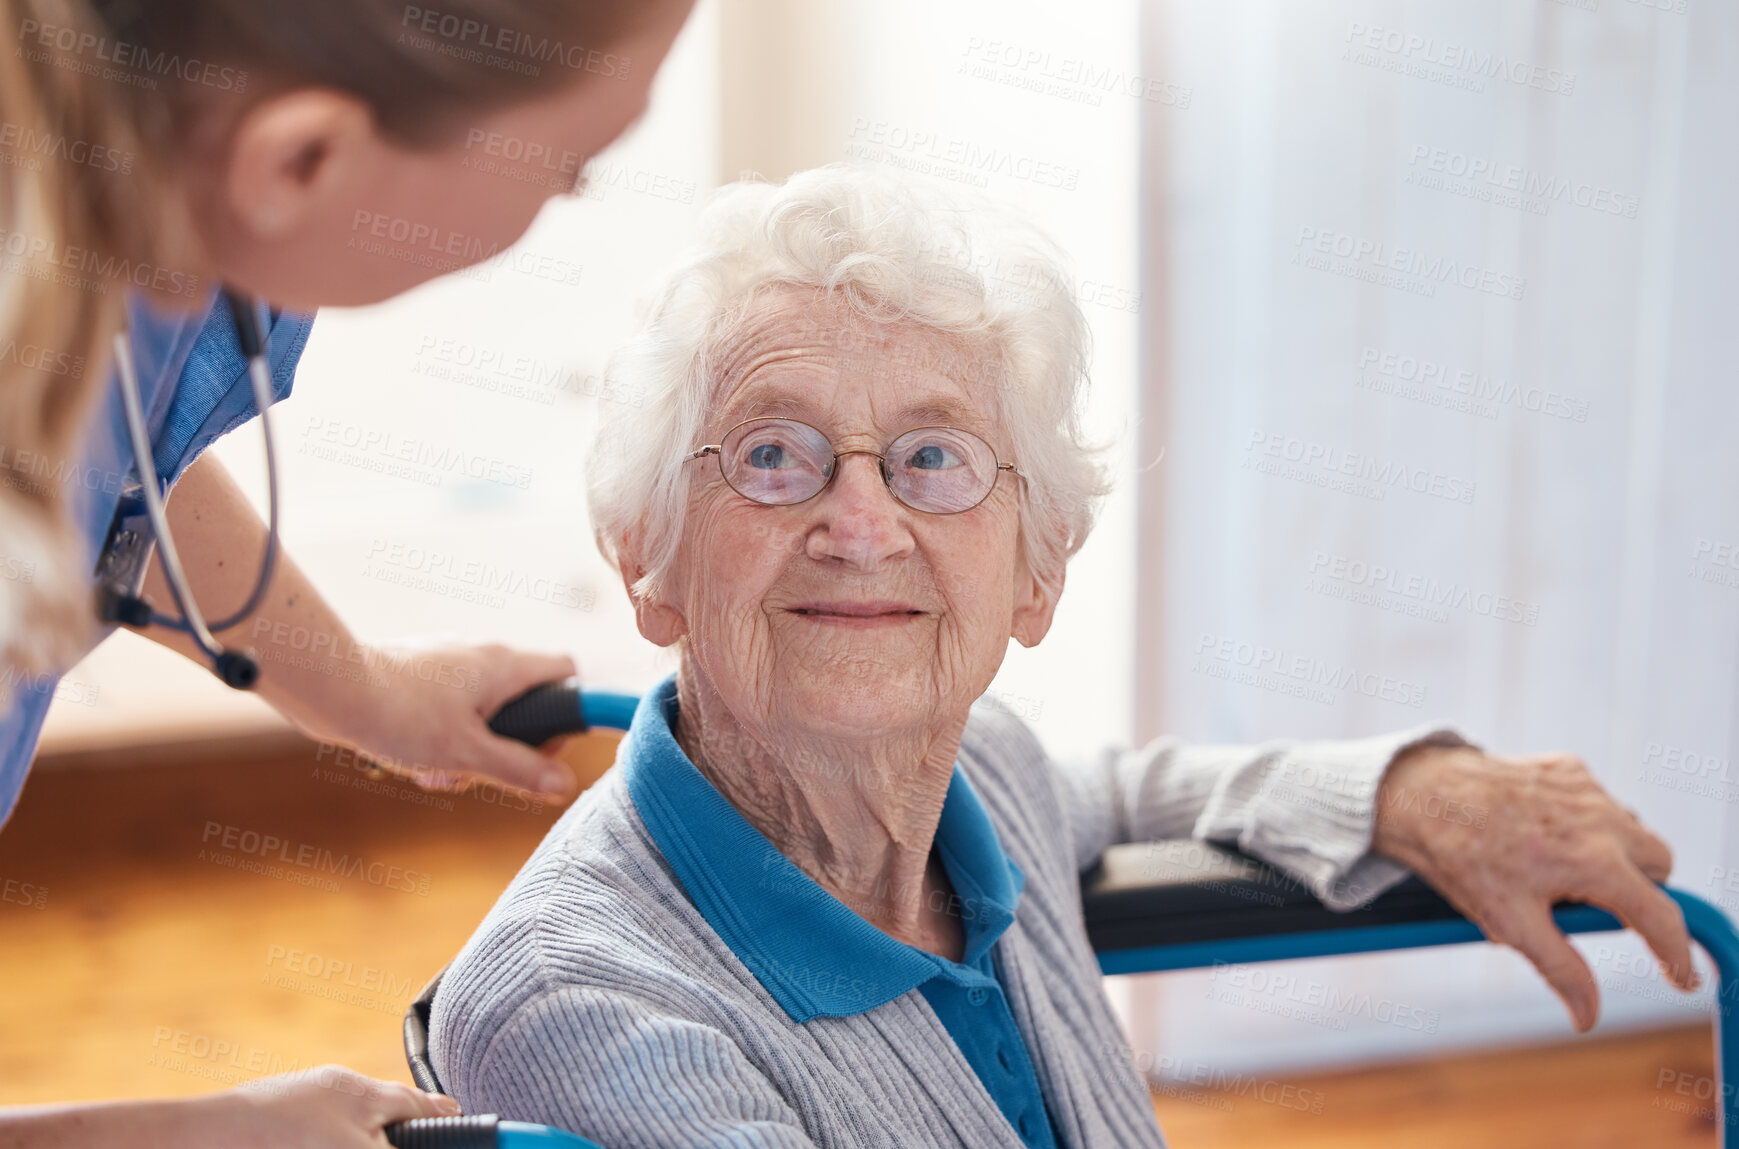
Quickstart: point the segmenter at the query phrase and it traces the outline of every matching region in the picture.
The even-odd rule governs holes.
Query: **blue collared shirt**
[[[231,316],[220,298],[214,297],[203,313],[158,313],[135,297],[128,301],[129,336],[158,478],[170,484],[215,440],[258,414]],[[118,388],[112,376],[83,444],[83,455],[72,467],[0,442],[0,468],[7,481],[59,483],[63,488],[88,551],[86,569],[93,570],[124,488],[138,477]],[[0,825],[8,818],[22,789],[47,712],[60,686],[60,678],[44,675],[15,679],[10,708],[0,713]],[[266,334],[275,395],[279,400],[289,393],[295,368],[305,346],[314,316],[280,313]]]
[[[1006,1003],[996,944],[1013,919],[1025,876],[1002,849],[988,814],[957,763],[940,814],[935,843],[955,893],[965,936],[964,960],[958,963],[895,940],[847,907],[782,854],[726,800],[686,756],[673,735],[678,703],[674,673],[641,699],[620,757],[630,795],[651,835],[697,909],[780,1006],[797,1022],[864,1013],[915,989],[925,998],[999,1108],[1028,1146],[1053,1149],[1058,1142],[1023,1038]]]

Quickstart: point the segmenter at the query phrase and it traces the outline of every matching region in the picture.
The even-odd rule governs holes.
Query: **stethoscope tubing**
[[[249,298],[225,290],[226,300],[235,322],[239,343],[247,359],[247,372],[264,439],[268,494],[268,529],[259,574],[245,603],[228,617],[208,623],[195,600],[167,520],[163,492],[155,470],[155,455],[148,433],[131,349],[125,334],[115,336],[116,367],[129,436],[141,481],[142,497],[160,555],[161,566],[180,617],[150,611],[149,623],[189,634],[228,684],[237,685],[229,664],[246,657],[232,654],[219,645],[214,634],[238,625],[258,609],[272,581],[279,549],[279,491],[276,447],[269,410],[274,400],[270,367],[256,303]],[[258,669],[249,662],[240,685],[252,685]]]

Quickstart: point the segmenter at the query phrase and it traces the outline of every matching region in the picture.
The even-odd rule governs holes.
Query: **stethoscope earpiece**
[[[214,660],[214,670],[219,678],[229,687],[240,690],[251,689],[258,680],[260,672],[258,663],[251,657],[245,654],[226,649],[218,654]]]

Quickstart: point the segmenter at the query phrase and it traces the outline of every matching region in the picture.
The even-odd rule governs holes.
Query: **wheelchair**
[[[1113,845],[1081,880],[1087,934],[1105,974],[1129,974],[1468,943],[1485,940],[1481,931],[1420,879],[1411,877],[1358,910],[1337,913],[1323,906],[1306,887],[1261,861],[1195,839]],[[1722,910],[1692,893],[1666,888],[1683,913],[1691,937],[1710,955],[1717,973],[1716,1063],[1721,1101],[1720,1145],[1731,1145],[1727,1131],[1739,1127],[1739,934]],[[627,730],[639,700],[631,695],[580,690],[569,683],[542,685],[506,705],[489,723],[496,733],[534,745],[593,728]],[[499,1120],[494,1114],[406,1121],[387,1128],[388,1141],[405,1149],[604,1149],[589,1140],[544,1126]],[[428,1054],[428,1024],[442,975],[438,972],[411,1003],[404,1019],[404,1047],[412,1078],[425,1091],[443,1092]],[[1590,906],[1565,903],[1554,908],[1554,921],[1567,935],[1624,929],[1613,915]]]

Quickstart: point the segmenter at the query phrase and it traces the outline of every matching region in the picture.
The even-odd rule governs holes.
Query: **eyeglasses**
[[[992,446],[971,432],[944,426],[918,426],[898,436],[880,453],[865,449],[837,452],[822,431],[800,421],[777,418],[758,418],[739,423],[726,432],[721,443],[705,445],[685,456],[685,462],[717,454],[724,479],[736,492],[753,501],[768,505],[792,505],[811,499],[825,490],[838,468],[838,461],[849,454],[873,454],[879,461],[882,478],[894,497],[910,509],[935,514],[955,514],[975,508],[990,494],[1001,470],[1026,478],[1012,463],[999,462]]]

